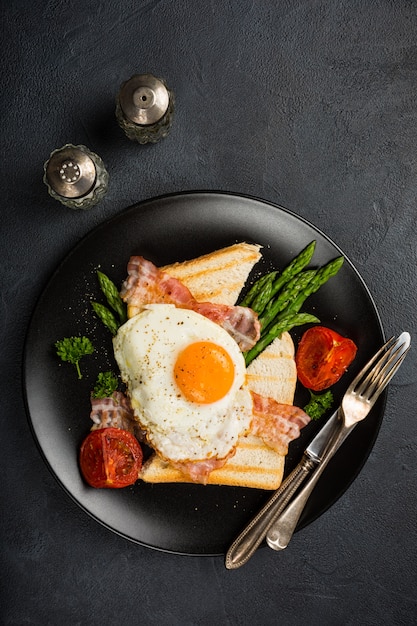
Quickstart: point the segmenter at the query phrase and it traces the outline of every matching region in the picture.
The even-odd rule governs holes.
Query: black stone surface
[[[2,83],[1,330],[2,400],[1,423],[1,488],[0,623],[7,625],[179,624],[183,625],[310,624],[417,624],[415,591],[417,546],[416,396],[417,376],[415,344],[390,389],[381,431],[363,470],[340,500],[315,522],[296,534],[287,550],[277,554],[263,547],[244,568],[229,573],[221,557],[190,557],[166,554],[133,544],[103,528],[83,512],[58,485],[41,458],[28,426],[23,399],[21,379],[24,339],[34,305],[51,273],[77,242],[95,226],[141,200],[168,193],[192,190],[219,190],[251,195],[282,205],[324,230],[349,255],[375,298],[387,336],[407,329],[416,340],[417,199],[417,8],[415,2],[359,1],[232,2],[164,1],[105,3],[20,2],[15,0],[2,7]],[[139,146],[126,139],[114,117],[115,97],[121,83],[136,72],[162,76],[176,95],[175,119],[170,135],[155,146]],[[106,198],[89,212],[74,212],[51,200],[42,181],[43,164],[52,150],[68,142],[85,144],[103,158],[111,178]]]

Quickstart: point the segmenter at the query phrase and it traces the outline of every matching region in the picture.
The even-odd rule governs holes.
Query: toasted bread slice
[[[235,455],[222,467],[210,473],[208,484],[229,485],[273,490],[278,488],[282,481],[285,462],[285,456],[268,447],[261,438],[249,433],[239,439]],[[247,370],[247,382],[249,389],[261,395],[272,398],[281,403],[293,404],[296,382],[296,368],[294,360],[294,345],[289,333],[284,333],[281,338],[276,338],[249,366]],[[142,467],[140,478],[146,482],[192,482],[178,470],[173,468],[155,454]]]
[[[276,489],[281,483],[284,469],[285,457],[264,445],[261,439],[251,434],[249,434],[240,438],[235,454],[222,468],[211,471],[207,484],[211,484],[266,489]],[[154,483],[179,482],[193,482],[189,478],[154,454],[143,466],[139,477],[146,482]]]
[[[276,338],[258,357],[251,362],[247,369],[247,373],[246,377],[249,388],[257,394],[275,399],[277,402],[285,404],[293,404],[294,397],[297,379],[296,367],[294,357],[295,351],[293,342],[290,334],[286,331],[280,338]]]
[[[187,286],[196,300],[200,302],[210,302],[231,305],[235,303],[253,267],[261,257],[260,249],[261,245],[241,242],[194,259],[160,268]],[[128,305],[128,318],[133,317],[141,310],[133,305]]]
[[[261,255],[259,246],[242,243],[193,260],[164,267],[164,271],[181,280],[199,301],[209,301],[227,304],[235,304],[252,268]],[[238,486],[272,490],[278,488],[282,481],[285,461],[285,457],[264,444],[262,439],[249,433],[239,439],[235,454],[222,468],[214,470],[209,477],[208,484]],[[296,386],[296,371],[294,359],[294,345],[289,333],[284,333],[281,338],[277,339],[250,364],[247,370],[247,382],[250,389],[258,394],[273,398],[280,403],[292,404]],[[154,454],[143,466],[139,477],[146,482],[156,483],[179,482],[192,482],[189,478]]]
[[[199,257],[197,259],[173,264],[162,269],[185,284],[189,288],[195,299],[201,302],[210,302],[231,305],[235,304],[252,268],[261,257],[260,250],[261,246],[242,242]]]

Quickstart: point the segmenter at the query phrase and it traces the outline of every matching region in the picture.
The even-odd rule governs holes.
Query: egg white
[[[157,304],[149,305],[139,314],[133,317],[121,327],[113,341],[115,358],[120,369],[122,380],[126,383],[135,415],[146,432],[150,445],[165,459],[178,462],[205,460],[209,458],[225,458],[236,445],[240,434],[249,428],[252,417],[252,398],[245,386],[246,372],[243,355],[234,339],[220,326],[194,311],[177,308],[173,305]],[[187,346],[197,341],[210,341],[222,346],[229,354],[234,363],[235,375],[231,389],[222,399],[210,404],[199,404],[188,401],[181,393],[174,379],[174,366],[179,353]]]

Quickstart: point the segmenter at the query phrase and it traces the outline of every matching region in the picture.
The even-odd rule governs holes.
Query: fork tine
[[[385,365],[385,361],[388,359],[394,344],[393,343],[394,338],[392,336],[374,356],[363,369],[356,378],[352,387],[356,394],[362,396],[365,390],[375,381],[381,370]]]
[[[403,350],[403,345],[400,345],[381,369],[378,374],[372,382],[367,392],[368,400],[374,402],[393,377],[402,363],[409,349]]]
[[[347,392],[356,391],[359,385],[363,380],[372,375],[374,365],[378,358],[387,350],[391,347],[394,337],[391,337],[374,355],[366,364],[353,380],[349,386]]]
[[[349,390],[363,397],[366,391],[367,401],[375,402],[377,398],[390,381],[403,361],[410,346],[410,334],[404,331],[396,340],[392,337],[388,340],[361,371],[350,385]]]
[[[379,383],[381,379],[395,358],[397,353],[401,350],[401,346],[397,346],[398,342],[390,346],[384,353],[379,360],[369,371],[368,375],[363,380],[359,386],[355,389],[355,393],[361,396],[365,394],[365,390],[369,390],[368,395],[372,392],[370,390],[375,388]],[[394,347],[396,349],[393,353]],[[385,344],[384,348],[388,344]]]

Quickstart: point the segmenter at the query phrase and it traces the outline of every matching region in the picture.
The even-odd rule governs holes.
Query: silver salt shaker
[[[52,197],[66,206],[73,209],[88,209],[97,204],[105,195],[108,185],[108,173],[101,158],[96,154],[83,145],[66,144],[61,148],[54,150],[44,165],[44,175],[43,179],[48,188],[48,192]]]
[[[149,74],[136,74],[122,84],[116,99],[116,119],[128,138],[141,144],[154,143],[167,136],[171,128],[174,109],[174,93],[167,88],[164,80]]]

